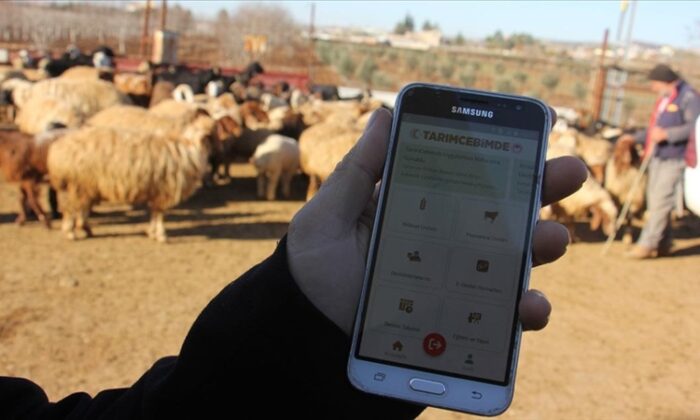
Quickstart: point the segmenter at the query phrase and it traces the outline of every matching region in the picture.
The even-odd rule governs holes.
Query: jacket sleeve
[[[198,317],[185,339],[179,356],[161,359],[130,388],[103,391],[92,398],[84,393],[73,394],[55,403],[50,403],[42,389],[28,380],[13,378],[0,378],[0,419],[23,418],[126,418],[145,419],[168,418],[246,418],[279,415],[290,417],[298,414],[310,418],[415,418],[425,407],[362,393],[352,387],[346,377],[346,367],[351,339],[313,306],[297,286],[289,271],[286,259],[286,238],[283,238],[273,255],[224,288],[207,306]]]
[[[688,141],[691,132],[695,125],[695,122],[700,114],[700,96],[690,90],[686,95],[682,103],[683,120],[684,124],[677,126],[667,128],[667,141],[670,143],[678,143]]]

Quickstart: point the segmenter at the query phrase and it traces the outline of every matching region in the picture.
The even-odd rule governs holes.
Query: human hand
[[[649,137],[650,135],[650,140],[655,144],[657,144],[667,140],[668,136],[668,134],[666,130],[661,127],[655,126],[650,129]]]
[[[377,202],[374,188],[381,177],[388,146],[392,116],[386,109],[377,109],[368,123],[363,136],[337,167],[315,196],[299,210],[290,223],[287,239],[287,257],[291,273],[301,290],[314,305],[347,334],[351,332],[363,281],[366,258]],[[575,157],[562,157],[546,162],[543,187],[542,206],[557,201],[577,191],[586,179],[587,171],[583,163]],[[533,266],[554,261],[563,255],[569,242],[568,230],[560,224],[549,221],[540,221],[536,226],[533,239]],[[536,290],[529,290],[522,297],[519,308],[519,316],[525,330],[537,330],[545,327],[552,307],[543,294]]]

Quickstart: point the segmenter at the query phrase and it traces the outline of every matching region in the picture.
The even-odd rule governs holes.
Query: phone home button
[[[409,386],[414,390],[418,391],[437,395],[441,395],[445,393],[446,389],[444,384],[439,382],[432,381],[416,378],[414,378],[409,381]]]

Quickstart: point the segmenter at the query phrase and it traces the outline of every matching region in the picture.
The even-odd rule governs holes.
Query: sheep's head
[[[216,125],[217,139],[220,143],[232,137],[240,137],[243,131],[241,125],[236,122],[231,116],[226,115],[216,120]]]
[[[194,119],[188,124],[183,133],[183,138],[188,141],[202,146],[210,150],[215,146],[214,138],[215,134],[216,124],[215,120],[211,118],[207,112],[203,110],[198,110]]]
[[[617,172],[620,173],[625,171],[631,167],[638,165],[640,159],[635,146],[634,142],[626,141],[617,141],[614,147],[613,154],[613,161]]]
[[[265,124],[269,123],[270,120],[268,114],[263,109],[259,101],[247,101],[240,106],[240,113],[244,126],[253,129],[255,129]]]
[[[4,81],[2,84],[2,90],[7,97],[8,95],[8,101],[16,106],[20,108],[26,104],[29,99],[33,83],[29,81],[17,78],[13,78]]]

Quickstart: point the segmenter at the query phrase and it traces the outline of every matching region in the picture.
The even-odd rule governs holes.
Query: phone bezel
[[[357,356],[362,323],[368,306],[368,293],[375,264],[379,233],[382,225],[388,182],[384,182],[381,186],[378,205],[369,248],[360,304],[356,315],[348,367],[348,376],[352,384],[361,390],[390,397],[404,399],[440,407],[486,415],[495,415],[506,410],[512,398],[520,342],[521,330],[516,311],[513,332],[509,346],[510,355],[508,373],[504,382],[499,382],[438,372],[369,360]],[[526,237],[530,243],[538,214],[535,208],[540,201],[546,142],[551,120],[548,107],[540,101],[532,98],[422,83],[414,83],[404,87],[398,95],[393,119],[388,153],[382,179],[389,180],[397,149],[398,131],[402,115],[406,112],[451,119],[480,122],[468,116],[446,114],[445,106],[464,103],[471,104],[480,108],[494,110],[493,118],[486,121],[490,124],[522,129],[536,130],[542,133],[538,143],[536,183]],[[438,396],[415,391],[408,386],[408,380],[416,377],[438,381],[446,385],[447,391],[444,395]],[[527,289],[531,264],[531,250],[529,246],[524,252],[525,265],[520,276],[521,287],[515,301],[516,309],[523,291]],[[378,382],[372,379],[373,372],[385,372],[386,377],[391,379]],[[413,97],[418,100],[408,101],[406,97]],[[534,114],[543,118],[532,118]],[[512,118],[520,114],[523,118]]]

